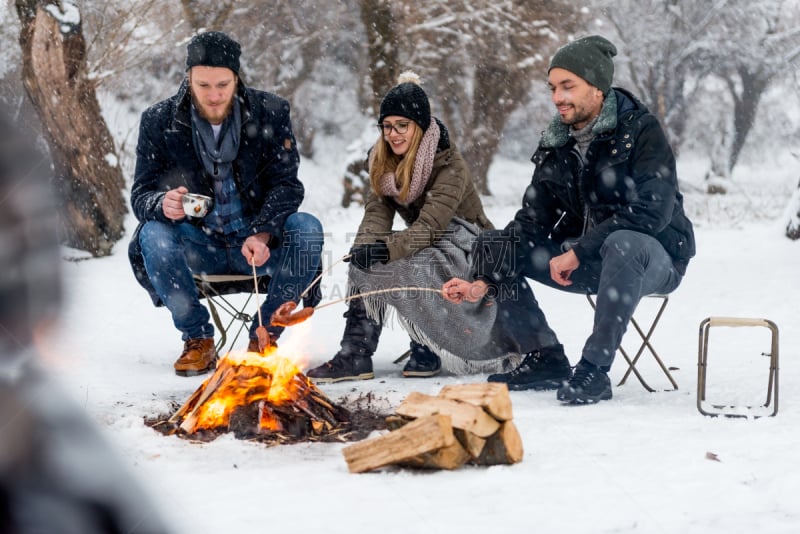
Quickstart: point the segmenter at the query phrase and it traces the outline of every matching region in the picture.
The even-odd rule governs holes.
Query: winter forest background
[[[448,124],[484,195],[503,185],[488,182],[488,168],[499,156],[526,162],[553,111],[545,83],[547,62],[556,47],[586,33],[602,33],[618,45],[615,84],[631,89],[660,117],[680,161],[699,161],[703,176],[681,176],[684,193],[700,200],[688,204],[693,218],[733,225],[742,219],[783,217],[786,235],[797,238],[798,181],[776,181],[743,192],[735,179],[738,172],[751,172],[769,157],[770,166],[800,176],[796,147],[800,133],[797,62],[800,55],[800,3],[795,0],[590,0],[430,0],[424,3],[405,0],[256,1],[210,0],[116,0],[102,1],[10,0],[0,8],[0,102],[22,124],[34,126],[53,162],[56,188],[63,203],[63,243],[96,256],[108,255],[124,234],[123,222],[133,165],[139,113],[149,105],[174,93],[184,73],[185,44],[194,32],[210,29],[225,30],[243,44],[242,75],[247,84],[276,92],[291,101],[294,126],[302,155],[329,169],[332,180],[342,181],[341,205],[360,201],[364,151],[374,140],[373,123],[377,104],[402,70],[412,69],[420,73],[436,114]],[[741,193],[735,201],[724,196],[733,190]]]
[[[250,532],[261,527],[318,532],[560,532],[664,533],[800,532],[797,500],[800,424],[796,271],[800,236],[800,84],[800,0],[294,0],[94,0],[90,1],[8,0],[0,3],[0,109],[31,130],[50,159],[62,217],[64,299],[59,331],[38,347],[48,370],[99,426],[176,532]],[[328,261],[347,252],[363,210],[359,206],[365,150],[377,137],[374,126],[379,100],[405,68],[420,73],[435,115],[443,119],[474,173],[491,221],[502,226],[514,215],[534,167],[528,159],[554,111],[545,79],[549,57],[560,44],[589,33],[601,33],[618,45],[615,84],[632,90],[658,115],[677,154],[681,190],[698,238],[698,255],[659,327],[655,343],[681,384],[679,391],[650,394],[633,381],[614,389],[614,401],[575,409],[559,406],[552,392],[513,394],[514,412],[527,454],[522,464],[424,474],[394,470],[365,476],[348,474],[339,443],[314,443],[268,448],[228,436],[204,445],[156,433],[142,422],[182,404],[205,377],[175,377],[171,362],[182,346],[165,309],[155,310],[131,274],[125,252],[135,221],[128,206],[140,114],[146,107],[174,93],[184,75],[186,42],[200,29],[223,29],[243,44],[243,78],[249,85],[278,93],[292,102],[292,119],[302,155],[300,173],[308,191],[303,209],[318,215],[325,225]],[[697,324],[707,315],[766,316],[781,326],[781,415],[753,420],[701,417],[694,408]],[[325,394],[349,406],[365,393],[387,412],[413,390],[436,394],[443,385],[486,379],[479,375],[403,379],[393,360],[409,346],[402,329],[384,330],[375,363],[377,380],[329,385]],[[761,338],[746,331],[714,346],[709,399],[760,404],[767,377]],[[335,354],[343,325],[341,304],[281,337],[281,347],[317,366]],[[586,300],[540,286],[536,293],[571,357],[578,354],[592,321]],[[325,296],[331,300],[345,291],[346,270],[340,265],[325,281]],[[74,465],[87,480],[100,471],[94,458]],[[661,378],[654,361],[640,362],[647,380]],[[618,361],[612,370],[615,383],[626,368]],[[73,459],[60,440],[44,437]]]

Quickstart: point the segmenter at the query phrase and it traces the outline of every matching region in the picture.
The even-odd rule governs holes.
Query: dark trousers
[[[479,267],[478,274],[498,282],[496,289],[498,299],[514,294],[513,288],[517,288],[516,297],[521,312],[508,318],[508,327],[529,344],[523,351],[527,352],[558,342],[530,288],[523,286],[525,277],[557,289],[573,293],[597,295],[593,329],[583,348],[582,357],[605,370],[609,369],[635,309],[642,297],[652,294],[666,294],[676,290],[683,277],[674,267],[671,258],[657,240],[651,236],[628,230],[620,230],[609,235],[600,250],[600,259],[582,262],[570,277],[571,286],[560,286],[550,278],[549,259],[562,253],[561,244],[553,241],[527,246],[520,243],[518,238],[506,230],[494,230],[481,233],[476,245],[476,263]],[[509,281],[508,272],[518,273]]]

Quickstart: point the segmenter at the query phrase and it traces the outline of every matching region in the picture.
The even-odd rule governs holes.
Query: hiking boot
[[[374,321],[368,317],[362,298],[358,298],[350,301],[348,309],[343,315],[346,319],[345,328],[341,342],[341,348],[340,353],[355,354],[370,357],[373,355],[377,347],[382,329],[382,325]]]
[[[213,338],[196,338],[185,341],[183,352],[174,364],[175,373],[179,376],[194,376],[206,373],[216,368],[216,364],[218,358]]]
[[[612,392],[609,378],[606,372],[595,365],[582,358],[578,363],[572,376],[557,392],[557,400],[571,404],[589,404],[596,403],[602,400],[608,400],[612,398]]]
[[[441,360],[439,356],[432,351],[426,346],[411,340],[411,346],[409,360],[404,367],[402,373],[403,377],[421,377],[425,378],[435,376],[441,372]]]
[[[343,314],[346,319],[345,330],[340,344],[341,348],[331,361],[308,371],[306,375],[317,383],[330,383],[351,380],[365,380],[374,378],[372,356],[377,348],[382,326],[368,317],[362,298],[350,300],[348,310]]]
[[[564,381],[569,380],[571,373],[571,368],[563,350],[563,345],[558,344],[552,346],[544,347],[535,351],[528,353],[518,367],[510,372],[493,374],[488,377],[489,382],[506,383],[510,390],[545,390],[558,389]]]
[[[367,356],[358,354],[350,354],[341,351],[335,355],[333,359],[309,371],[305,374],[316,383],[332,383],[351,380],[366,380],[374,378],[373,368],[371,356]]]

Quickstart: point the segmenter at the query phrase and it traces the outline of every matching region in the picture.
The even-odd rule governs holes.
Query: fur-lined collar
[[[603,132],[615,129],[617,125],[617,111],[618,109],[616,92],[612,89],[608,94],[603,103],[600,114],[592,130],[595,136]],[[568,141],[570,137],[570,127],[562,123],[559,115],[556,114],[546,130],[543,133],[539,145],[542,148],[552,148],[564,146]]]

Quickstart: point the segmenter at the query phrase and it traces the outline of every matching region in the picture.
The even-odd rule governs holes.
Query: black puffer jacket
[[[286,218],[297,211],[304,197],[304,188],[298,178],[299,156],[291,126],[289,103],[275,94],[246,88],[240,81],[237,91],[242,115],[239,152],[233,163],[234,178],[241,198],[245,215],[252,218],[249,230],[252,234],[268,231],[274,237],[269,247],[275,247],[279,243]],[[139,229],[148,220],[171,222],[163,214],[162,205],[165,192],[184,185],[190,192],[213,196],[213,179],[205,170],[195,151],[192,136],[189,86],[185,80],[176,95],[149,108],[142,114],[137,149],[137,159],[131,201],[134,213],[140,223],[133,235],[129,248],[129,258],[138,281],[150,294],[155,304],[160,302],[146,274],[139,244]]]
[[[593,129],[596,135],[587,150],[585,166],[573,150],[575,142],[557,116],[544,133],[532,160],[536,166],[531,183],[526,190],[522,207],[508,227],[523,237],[522,243],[542,243],[548,238],[560,243],[567,239],[579,238],[573,249],[580,260],[597,259],[602,244],[612,232],[626,229],[654,236],[671,256],[676,269],[684,274],[690,258],[695,255],[695,243],[692,224],[685,215],[678,186],[675,159],[662,129],[655,116],[629,92],[615,87],[610,94]]]

